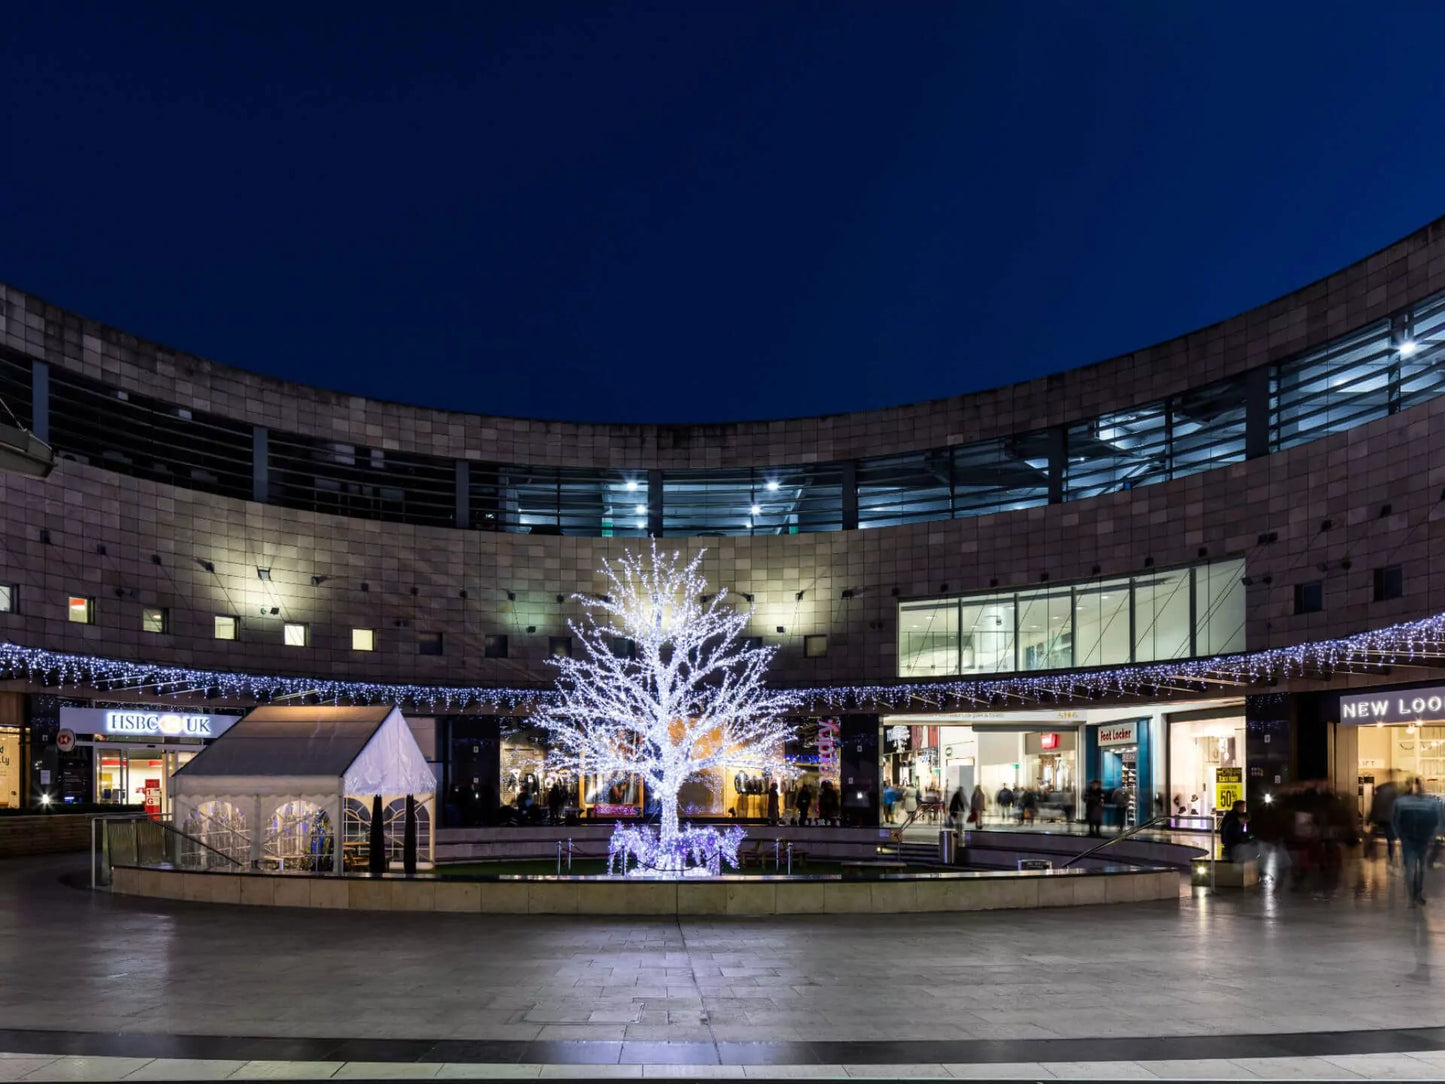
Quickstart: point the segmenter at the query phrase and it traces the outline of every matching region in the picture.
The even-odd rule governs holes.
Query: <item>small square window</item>
[[[824,634],[804,635],[804,655],[808,658],[819,658],[827,655],[827,636]]]
[[[156,607],[144,607],[142,613],[142,622],[143,630],[150,633],[165,633],[169,632],[168,621],[168,609]]]
[[[1403,594],[1403,570],[1401,565],[1378,568],[1374,571],[1374,601],[1378,602],[1401,598]]]
[[[0,613],[12,613],[17,611],[18,605],[18,590],[15,585],[7,584],[0,584]]]
[[[236,617],[231,615],[215,615],[213,620],[214,638],[218,640],[236,640],[238,636],[238,621]]]
[[[549,655],[554,658],[566,658],[572,656],[572,638],[568,636],[550,636],[549,641]]]
[[[352,651],[375,651],[375,630],[368,628],[352,628]]]
[[[305,624],[288,622],[283,625],[283,639],[285,646],[298,647],[304,647],[308,645],[309,626]]]
[[[440,656],[444,654],[444,638],[442,632],[418,632],[418,652],[422,655]]]
[[[1295,614],[1305,614],[1321,612],[1323,608],[1323,586],[1322,581],[1311,581],[1295,585]]]
[[[94,613],[94,600],[88,597],[80,596],[68,596],[68,620],[73,623],[89,624],[93,623]]]
[[[610,650],[615,657],[623,659],[635,659],[635,642],[625,637],[615,637],[610,640]]]
[[[745,650],[754,650],[761,649],[764,645],[763,637],[759,636],[749,636],[742,639],[742,645]]]
[[[484,658],[507,658],[507,635],[486,635],[484,639]]]

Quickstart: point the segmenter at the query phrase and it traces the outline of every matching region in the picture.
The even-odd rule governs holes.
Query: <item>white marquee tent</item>
[[[413,795],[417,809],[418,862],[430,865],[435,853],[435,778],[399,707],[290,707],[268,706],[256,708],[177,771],[173,779],[176,827],[195,841],[188,864],[214,865],[230,859],[252,868],[341,870],[343,855],[366,845],[374,795],[382,798],[389,855],[400,859],[405,797]]]

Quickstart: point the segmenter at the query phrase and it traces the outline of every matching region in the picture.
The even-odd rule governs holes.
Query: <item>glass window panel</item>
[[[1096,419],[1070,426],[1067,435],[1067,467],[1065,481],[1065,500],[1077,500],[1165,480],[1168,476],[1168,415],[1163,403],[1154,403],[1129,410],[1103,415]]]
[[[1172,477],[1181,477],[1245,459],[1246,442],[1246,385],[1243,376],[1215,383],[1184,393],[1171,401],[1171,435],[1170,464]]]
[[[783,523],[784,505],[776,497],[777,491],[756,491],[766,483],[755,481],[752,470],[667,471],[663,475],[663,532],[669,535],[749,535],[755,533],[779,533]]]
[[[369,652],[375,650],[375,630],[368,628],[352,628],[352,650]]]
[[[1135,660],[1139,662],[1162,659],[1188,657],[1191,648],[1190,595],[1190,569],[1184,569],[1135,577],[1133,582],[1135,642]]]
[[[1077,587],[1075,593],[1075,664],[1082,667],[1122,664],[1131,661],[1130,624],[1130,601],[1131,583],[1128,577]]]
[[[1009,672],[1015,670],[1015,600],[1010,594],[983,598],[962,599],[960,606],[960,672],[964,674],[983,674]]]
[[[1213,563],[1195,568],[1196,622],[1196,654],[1204,656],[1245,651],[1245,590],[1242,581],[1245,571],[1243,559]]]
[[[154,633],[166,633],[168,629],[168,614],[166,609],[160,608],[147,607],[142,610],[143,631]]]
[[[1072,665],[1073,651],[1072,594],[1070,590],[1053,589],[1018,593],[1017,597],[1018,615],[1018,670],[1042,670],[1066,668]]]
[[[214,615],[214,638],[220,640],[235,640],[237,636],[237,618],[230,615]]]
[[[283,625],[283,642],[285,646],[299,646],[303,647],[307,645],[307,638],[308,628],[305,624],[288,622]]]
[[[15,600],[16,590],[14,585],[0,584],[0,613],[7,613],[16,611]]]
[[[68,621],[75,623],[88,624],[92,622],[93,614],[93,601],[90,597],[76,596],[68,596]]]
[[[1018,438],[992,440],[958,447],[953,450],[953,514],[960,517],[1033,507],[1048,502],[1048,453],[1041,434],[1025,434]]]
[[[1396,363],[1398,370],[1398,408],[1402,409],[1445,393],[1445,294],[1418,303],[1409,313],[1408,336],[1409,349],[1397,352]]]
[[[1274,379],[1273,426],[1275,449],[1285,449],[1386,416],[1390,410],[1392,368],[1398,359],[1391,338],[1390,321],[1382,320],[1359,332],[1279,366]]]
[[[863,527],[887,526],[952,518],[952,455],[945,449],[859,461],[857,472],[859,525]]]
[[[955,600],[939,602],[917,602],[901,603],[898,610],[899,630],[899,658],[898,673],[900,677],[921,677],[951,675],[959,673],[960,634],[959,629],[959,605]]]

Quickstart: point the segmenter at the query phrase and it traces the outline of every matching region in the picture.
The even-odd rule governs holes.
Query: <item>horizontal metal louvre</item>
[[[1169,476],[1169,415],[1165,404],[1155,403],[1125,411],[1114,412],[1090,421],[1069,426],[1066,439],[1067,463],[1064,485],[1064,500],[1077,500],[1166,480]]]
[[[953,514],[957,517],[988,514],[1046,504],[1048,500],[1049,459],[1046,432],[1037,432],[955,447],[952,458]]]
[[[455,524],[455,463],[451,461],[272,431],[269,435],[269,499],[273,504],[325,513],[422,525],[448,526]]]
[[[889,526],[913,522],[925,522],[952,518],[952,452],[942,449],[859,461],[857,472],[859,526]]]
[[[252,427],[205,412],[191,411],[111,387],[51,366],[49,405],[50,439],[59,456],[133,476],[243,499],[252,496]]]
[[[1398,355],[1392,343],[1389,320],[1382,320],[1357,333],[1277,367],[1273,383],[1272,419],[1273,445],[1276,450],[1289,448],[1384,417],[1391,412],[1391,387],[1398,384]]]
[[[0,399],[4,404],[4,408],[0,408],[0,424],[13,424],[17,419],[24,428],[33,428],[32,403],[32,363],[27,359],[13,355],[6,351],[0,351]]]
[[[802,468],[753,468],[664,472],[662,506],[663,533],[669,535],[747,535],[801,533],[841,529],[842,519],[842,469],[836,463]]]
[[[1170,400],[1171,422],[1170,477],[1182,477],[1244,460],[1246,455],[1246,431],[1247,397],[1245,378],[1241,376],[1220,381],[1181,394]]]
[[[604,537],[633,537],[646,535],[646,480],[636,473],[581,468],[525,467],[473,463],[469,465],[470,486],[469,499],[472,525],[479,529],[518,533]]]
[[[1416,305],[1409,314],[1408,329],[1408,340],[1413,346],[1413,351],[1407,358],[1402,351],[1399,361],[1399,409],[1403,409],[1435,397],[1445,392],[1445,297],[1438,297]]]

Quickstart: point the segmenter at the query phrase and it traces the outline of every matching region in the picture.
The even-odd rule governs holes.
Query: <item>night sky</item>
[[[0,33],[0,279],[109,324],[226,363],[361,394],[490,413],[611,421],[707,421],[835,412],[939,397],[1085,364],[1208,324],[1308,283],[1445,214],[1445,77],[1434,53],[1445,36],[1445,4],[740,2],[371,4],[77,4],[34,0],[6,6]]]

